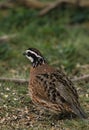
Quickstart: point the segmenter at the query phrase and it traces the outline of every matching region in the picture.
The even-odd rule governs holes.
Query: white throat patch
[[[26,55],[27,58],[32,62],[33,62],[33,58],[29,56]]]

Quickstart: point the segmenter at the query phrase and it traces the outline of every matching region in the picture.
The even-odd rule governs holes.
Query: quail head
[[[43,56],[37,49],[33,48],[28,48],[24,53],[25,56],[30,60],[32,65],[30,70],[30,74],[29,89],[30,96],[34,104],[41,106],[51,111],[58,113],[64,113],[68,112],[73,113],[79,117],[82,118],[87,118],[86,114],[85,113],[81,107],[79,101],[77,92],[71,80],[63,73],[61,69],[57,69],[49,65],[48,64]]]

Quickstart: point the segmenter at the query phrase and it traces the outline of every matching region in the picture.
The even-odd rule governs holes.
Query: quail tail
[[[86,119],[87,117],[86,113],[84,111],[81,107],[79,103],[78,105],[72,105],[72,108],[74,112],[79,118]]]

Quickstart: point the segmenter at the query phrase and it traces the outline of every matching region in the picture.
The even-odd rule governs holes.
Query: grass
[[[0,11],[0,37],[6,34],[10,35],[13,34],[17,34],[17,37],[10,40],[10,41],[0,43],[0,73],[2,77],[29,78],[29,73],[30,65],[28,61],[22,54],[24,50],[30,47],[35,47],[39,49],[43,54],[46,58],[50,64],[56,67],[62,66],[70,76],[89,74],[89,13],[89,9],[77,9],[73,7],[63,7],[55,10],[43,17],[37,17],[38,11],[31,9],[25,9],[21,7],[17,7],[17,8],[6,11]],[[16,84],[8,82],[0,82],[0,130],[13,130],[11,129],[20,130],[36,130],[34,129],[45,130],[64,130],[89,130],[89,119],[84,120],[76,119],[68,120],[70,119],[59,120],[53,117],[50,117],[48,112],[46,117],[45,113],[40,119],[39,117],[39,111],[32,103],[28,94],[27,84]],[[85,82],[77,83],[76,84],[80,97],[80,101],[82,105],[89,116],[89,83]]]

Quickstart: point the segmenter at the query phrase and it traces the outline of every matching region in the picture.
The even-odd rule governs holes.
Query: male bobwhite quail
[[[46,60],[45,59],[42,55],[37,49],[33,48],[30,48],[24,52],[24,55],[31,61],[32,65],[30,72],[30,82],[29,86],[30,96],[33,102],[37,105],[39,105],[51,111],[59,113],[63,113],[68,112],[73,113],[79,117],[81,118],[85,118],[87,117],[85,113],[81,107],[79,102],[78,99],[78,95],[76,90],[72,82],[61,70],[62,69],[57,69],[47,64]]]

